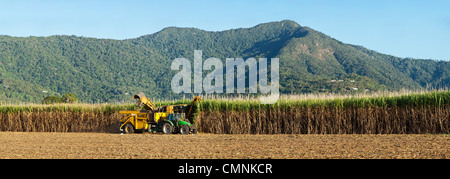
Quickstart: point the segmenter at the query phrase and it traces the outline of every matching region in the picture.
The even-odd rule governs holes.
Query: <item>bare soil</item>
[[[286,158],[290,159],[317,158],[441,158],[450,159],[450,135],[437,134],[415,135],[410,134],[406,135],[352,135],[241,135],[207,134],[184,135],[138,134],[126,135],[102,133],[58,133],[36,132],[0,132],[0,158],[105,158],[190,158],[237,158],[241,159],[252,158]]]

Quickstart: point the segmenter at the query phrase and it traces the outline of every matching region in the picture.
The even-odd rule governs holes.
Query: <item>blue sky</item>
[[[261,0],[235,0],[163,1],[151,1],[129,0],[125,1],[107,0],[49,1],[38,0],[32,1],[7,1],[0,0],[0,35],[23,36],[75,35],[88,37],[122,39],[133,38],[156,32],[167,26],[192,27],[213,31],[218,31],[243,27],[251,27],[261,23],[289,19],[295,21],[301,25],[310,27],[345,43],[360,45],[379,52],[401,57],[409,57],[430,59],[450,60],[450,1],[442,0],[379,0],[375,1],[357,0],[275,0],[271,1]]]

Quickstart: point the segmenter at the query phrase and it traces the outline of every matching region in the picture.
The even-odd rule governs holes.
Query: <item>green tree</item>
[[[48,96],[44,98],[42,102],[42,104],[48,104],[61,103],[61,99],[56,96]]]
[[[71,93],[67,93],[61,97],[61,102],[66,103],[77,103],[78,101],[78,99],[75,94]]]

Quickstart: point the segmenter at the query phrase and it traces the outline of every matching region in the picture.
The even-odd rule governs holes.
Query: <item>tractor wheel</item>
[[[129,134],[134,133],[134,128],[132,124],[128,123],[129,124],[125,124],[122,129],[124,130],[122,131],[126,134]]]
[[[189,134],[189,130],[190,132],[189,127],[190,126],[184,125],[183,124],[180,128],[180,132],[179,130],[180,134]]]
[[[169,123],[164,123],[162,127],[162,133],[165,134],[169,134],[173,133],[173,126]]]

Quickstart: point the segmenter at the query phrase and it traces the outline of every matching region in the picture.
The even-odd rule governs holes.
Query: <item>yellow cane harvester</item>
[[[200,101],[202,99],[198,96],[194,97],[191,104],[173,105],[163,106],[157,107],[153,104],[149,98],[147,98],[143,92],[139,92],[138,94],[134,95],[134,99],[138,99],[137,100],[136,106],[143,106],[145,110],[129,111],[120,111],[119,113],[126,116],[120,120],[121,124],[120,129],[121,132],[125,133],[146,132],[144,131],[153,132],[161,132],[164,134],[170,134],[174,133],[187,134],[191,133],[194,134],[197,132],[197,129],[193,119],[193,112],[195,107],[195,103]]]

